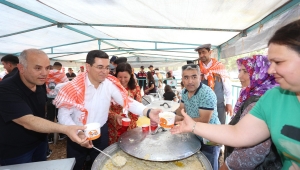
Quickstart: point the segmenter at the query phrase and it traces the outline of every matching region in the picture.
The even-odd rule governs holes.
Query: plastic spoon
[[[119,167],[121,167],[125,165],[127,161],[126,158],[121,156],[118,156],[115,158],[120,157],[118,158],[126,161],[120,161],[119,163],[114,160],[111,156],[99,149],[93,146],[93,148],[97,150],[110,158],[114,166]]]

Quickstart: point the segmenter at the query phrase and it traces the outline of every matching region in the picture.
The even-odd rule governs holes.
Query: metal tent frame
[[[276,28],[294,20],[299,19],[300,13],[299,0],[277,0],[271,3],[272,9],[261,7],[260,11],[253,11],[242,16],[251,21],[243,23],[244,28],[238,28],[235,23],[243,22],[243,18],[234,17],[228,18],[228,22],[232,22],[232,26],[224,21],[220,20],[210,24],[212,27],[207,24],[202,27],[194,25],[202,25],[201,23],[195,24],[197,17],[191,16],[194,20],[189,21],[189,17],[185,17],[185,21],[171,16],[176,14],[172,10],[181,6],[189,6],[186,4],[213,3],[219,6],[221,12],[223,8],[233,5],[231,9],[236,10],[234,6],[236,2],[232,1],[229,5],[221,0],[205,1],[198,2],[194,0],[183,2],[178,1],[170,2],[166,0],[158,2],[154,1],[160,5],[168,4],[163,9],[157,9],[152,2],[145,1],[105,1],[98,1],[94,0],[90,1],[78,0],[74,1],[44,0],[0,0],[1,25],[0,32],[0,56],[10,53],[19,54],[23,49],[30,48],[37,48],[45,51],[53,62],[58,60],[68,62],[84,62],[86,53],[92,49],[100,49],[106,52],[111,56],[113,55],[127,57],[129,62],[134,66],[147,65],[154,63],[157,65],[171,65],[185,62],[188,60],[196,60],[198,56],[194,49],[205,42],[213,44],[212,49],[214,49],[214,57],[220,59],[263,48],[265,49],[267,40]],[[134,13],[143,14],[136,12],[140,8],[144,8],[149,9],[149,13],[153,14],[160,13],[162,18],[153,17],[153,20],[145,13],[139,17],[135,15],[131,18],[130,16]],[[249,3],[249,9],[255,9],[259,0],[242,0],[240,5]],[[100,12],[107,9],[101,6],[107,6],[112,9],[117,8],[119,11],[112,11],[104,16]],[[203,16],[208,17],[214,14],[220,16],[219,11],[204,11]],[[11,22],[22,23],[25,25],[13,26],[8,26]],[[128,18],[122,18],[118,24],[118,15],[126,15]],[[173,19],[178,22],[170,23],[170,25],[163,23]],[[196,7],[193,7],[189,10],[199,14]],[[80,10],[80,5],[89,7],[89,9]],[[110,23],[104,24],[111,19],[116,23]],[[162,14],[166,9],[172,12]],[[145,38],[138,39],[136,35],[140,35]],[[266,6],[272,2],[267,2],[261,5]],[[89,17],[81,17],[80,12]],[[144,22],[143,18],[149,18],[148,22]],[[190,38],[178,41],[186,36]],[[249,40],[248,44],[245,48],[245,43]],[[95,18],[88,19],[96,14]],[[132,13],[129,9],[135,9]],[[97,11],[90,14],[89,11]],[[235,14],[223,14],[233,16]],[[98,13],[97,7],[101,9]],[[258,16],[263,12],[263,16]],[[136,21],[126,21],[131,19]],[[258,45],[248,45],[254,43]],[[123,38],[127,36],[132,38]],[[259,44],[255,41],[261,41]],[[207,34],[208,37],[203,37]],[[73,3],[77,5],[72,6]],[[196,37],[193,38],[194,33]]]

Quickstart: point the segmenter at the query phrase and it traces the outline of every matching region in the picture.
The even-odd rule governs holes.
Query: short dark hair
[[[118,64],[127,62],[127,58],[125,57],[121,57],[117,58],[114,62],[114,64],[117,64],[118,66]]]
[[[272,43],[280,45],[285,45],[287,46],[298,53],[299,55],[300,53],[300,19],[299,19],[282,27],[276,31],[269,41],[268,44],[269,45]]]
[[[182,72],[185,70],[193,70],[193,69],[197,70],[197,71],[200,76],[201,72],[200,69],[198,65],[199,64],[188,64],[183,66],[182,67]]]
[[[166,78],[172,77],[172,74],[169,72],[167,72],[168,77]]]
[[[212,49],[209,48],[203,48],[206,49],[208,52]]]
[[[4,61],[4,62],[8,62],[14,65],[17,65],[19,62],[19,58],[17,56],[10,54],[6,55],[5,56],[1,58],[1,62]]]
[[[164,88],[164,91],[167,92],[173,92],[173,91],[170,85],[166,85]]]
[[[96,57],[98,58],[109,59],[109,56],[104,52],[100,50],[94,50],[90,51],[87,55],[86,59],[86,63],[87,63],[91,65],[93,65],[95,63],[95,59]]]
[[[136,88],[136,83],[133,76],[132,72],[132,68],[130,64],[125,62],[118,64],[118,66],[116,68],[116,74],[115,74],[117,78],[118,73],[121,72],[125,72],[125,71],[129,73],[130,75],[130,79],[128,83],[129,90],[130,89],[132,90]]]
[[[110,60],[110,62],[114,62],[118,57],[116,56],[112,56]]]
[[[56,62],[52,65],[55,66],[61,66],[62,68],[62,64],[60,62]]]

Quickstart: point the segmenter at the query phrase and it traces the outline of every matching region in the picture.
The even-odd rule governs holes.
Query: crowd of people
[[[248,86],[241,93],[241,98],[235,109],[239,118],[236,118],[238,122],[233,125],[216,125],[204,123],[195,120],[189,116],[188,110],[180,110],[184,119],[176,123],[179,125],[170,130],[173,134],[187,132],[191,132],[215,142],[234,147],[233,154],[226,159],[225,164],[221,169],[234,169],[234,167],[241,167],[237,169],[256,169],[250,164],[255,164],[262,169],[283,169],[296,170],[300,169],[300,128],[299,124],[300,116],[300,80],[299,75],[300,71],[299,67],[300,63],[300,20],[297,20],[277,30],[268,43],[268,55],[269,67],[261,70],[262,71],[253,75],[253,69],[241,67],[240,74],[249,73]],[[242,107],[243,103],[246,103],[245,99],[250,98],[250,96],[261,96],[253,108],[246,115],[238,114],[238,112],[247,112],[246,108]],[[275,84],[271,81],[265,84],[264,80],[266,72],[274,77],[279,86],[269,89]],[[263,58],[260,58],[256,64],[259,68],[263,66]],[[267,152],[272,153],[271,157],[265,156]],[[275,160],[278,155],[280,159],[279,163]],[[275,149],[270,149],[272,146],[271,141],[273,142]],[[272,164],[264,164],[266,160]],[[261,89],[254,87],[259,85]],[[250,63],[250,67],[255,63]],[[253,147],[259,148],[253,150]],[[247,107],[251,107],[250,103]],[[242,79],[242,74],[239,78]]]
[[[146,108],[141,102],[142,98],[142,89],[145,94],[157,93],[159,89],[164,89],[163,100],[179,101],[180,105],[176,112],[176,126],[169,131],[174,134],[188,132],[196,134],[201,144],[201,151],[208,159],[214,170],[223,169],[284,169],[295,170],[300,169],[300,75],[300,20],[296,20],[276,31],[268,43],[268,55],[255,55],[237,60],[240,81],[242,88],[234,109],[231,104],[232,99],[231,84],[225,65],[211,57],[211,44],[205,44],[194,49],[198,54],[198,63],[182,65],[182,90],[180,95],[175,94],[167,81],[175,79],[170,70],[165,82],[158,69],[150,65],[147,73],[142,65],[137,75],[125,57],[109,57],[106,53],[100,50],[93,50],[87,53],[85,66],[81,66],[76,76],[72,68],[68,68],[68,73],[63,73],[61,62],[56,62],[51,66],[47,54],[37,49],[26,49],[19,56],[9,55],[3,57],[1,61],[7,73],[0,83],[0,136],[5,136],[0,139],[0,166],[41,161],[45,161],[49,152],[48,140],[53,138],[53,133],[67,134],[67,157],[76,159],[74,169],[79,170],[90,167],[99,153],[91,147],[95,146],[102,150],[117,142],[123,133],[137,127],[138,116],[145,116],[159,124],[158,114],[163,110]],[[101,137],[92,141],[88,140],[84,133],[85,124],[99,122],[101,126]],[[225,145],[224,158],[224,164],[220,166],[218,160],[220,153],[220,145]],[[129,117],[131,121],[128,127],[122,126],[123,117]],[[226,114],[233,116],[229,125],[225,125]],[[56,117],[59,123],[55,123]]]

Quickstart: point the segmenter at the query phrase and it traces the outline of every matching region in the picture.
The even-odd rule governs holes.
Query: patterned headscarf
[[[253,55],[255,56],[237,59],[237,65],[239,66],[243,65],[246,69],[249,74],[250,80],[250,85],[246,87],[241,89],[240,95],[236,103],[234,110],[234,114],[236,114],[241,106],[249,97],[254,96],[261,96],[268,90],[279,85],[275,82],[275,78],[267,73],[268,67],[269,69],[270,63],[266,56],[260,55]]]

